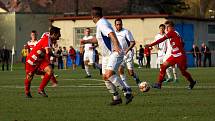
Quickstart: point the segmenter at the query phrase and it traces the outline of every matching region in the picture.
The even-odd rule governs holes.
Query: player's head
[[[165,25],[164,24],[160,24],[159,27],[160,32],[161,34],[165,33]]]
[[[84,35],[86,36],[89,36],[90,34],[90,28],[86,28],[84,31]]]
[[[37,39],[37,31],[36,30],[32,30],[31,33],[31,39],[34,41],[38,40]]]
[[[165,24],[167,32],[170,31],[174,29],[174,25],[173,21],[171,21],[169,20],[165,22]]]
[[[116,20],[115,18],[115,26],[117,31],[123,30],[122,29],[122,25],[123,27],[122,20],[121,18],[117,18]]]
[[[98,20],[103,17],[102,8],[100,7],[93,7],[91,10],[91,16],[93,20],[94,23],[97,23]]]
[[[60,32],[60,28],[53,26],[51,26],[49,32],[50,32],[50,36],[52,43],[56,44],[57,40],[59,40],[59,39],[61,36]]]

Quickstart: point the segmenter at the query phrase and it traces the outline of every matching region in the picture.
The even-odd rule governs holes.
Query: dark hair
[[[102,10],[102,8],[100,7],[93,7],[91,10],[91,15],[95,17],[103,17]]]
[[[49,32],[50,30],[50,35],[52,35],[52,34],[60,32],[60,28],[53,26],[52,25],[50,29]]]
[[[165,22],[165,24],[167,24],[172,27],[174,27],[174,25],[173,21],[168,20],[168,21]]]
[[[36,30],[32,30],[31,32],[36,34],[38,32]]]
[[[160,29],[160,27],[164,27],[165,29],[165,25],[164,24],[160,24],[159,27]]]
[[[117,21],[120,21],[122,24],[122,19],[121,18],[117,18],[116,20],[115,18],[115,25]]]
[[[87,29],[90,30],[90,28],[88,27],[86,28],[85,27],[85,31]]]

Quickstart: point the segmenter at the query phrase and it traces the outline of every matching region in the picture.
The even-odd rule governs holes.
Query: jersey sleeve
[[[114,32],[113,28],[110,26],[106,24],[102,24],[101,26],[100,24],[100,29],[103,35],[107,36],[108,38],[109,33]]]
[[[130,42],[135,41],[131,32],[129,31],[127,31],[126,36],[126,37]]]

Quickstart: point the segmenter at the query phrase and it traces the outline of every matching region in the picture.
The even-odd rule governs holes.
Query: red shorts
[[[71,60],[75,61],[76,57],[77,56],[70,56]]]
[[[43,71],[48,65],[49,67],[50,61],[45,59],[46,60],[43,60],[38,64],[34,66],[27,63],[26,64],[26,74],[30,73],[34,73],[39,69],[41,71]]]
[[[178,65],[178,67],[182,69],[182,68],[185,69],[187,68],[187,63],[186,56],[184,55],[178,57],[174,57],[171,55],[166,61],[172,66],[176,64]]]

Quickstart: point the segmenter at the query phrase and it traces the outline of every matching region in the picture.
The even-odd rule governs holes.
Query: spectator
[[[200,67],[201,65],[201,54],[199,49],[198,46],[197,47],[194,43],[193,46],[193,47],[191,51],[193,55],[194,59],[194,64],[196,67]]]
[[[151,56],[151,52],[152,48],[150,47],[144,49],[144,53],[146,57],[147,63],[146,64],[146,68],[150,68],[151,66],[150,67]]]
[[[62,52],[62,47],[59,47],[58,52],[57,50],[58,63],[58,69],[63,69],[63,65]]]
[[[62,55],[63,63],[64,67],[63,65],[64,69],[67,69],[67,62],[68,52],[66,48],[67,47],[63,47]]]
[[[139,65],[138,69],[139,68],[143,67],[143,63],[144,55],[144,47],[143,49],[142,45],[140,45],[139,54],[138,61]]]
[[[84,57],[84,50],[81,46],[80,49],[80,62],[82,69],[85,69],[84,60],[83,61]]]
[[[9,63],[10,55],[10,51],[4,47],[2,50],[1,54],[2,62],[2,71],[6,70],[4,69],[5,63],[6,65],[6,69],[9,70]]]
[[[75,63],[76,57],[76,52],[74,48],[72,47],[74,46],[70,46],[69,54],[72,61],[72,66],[74,71],[76,67],[76,61]]]
[[[22,57],[21,62],[25,64],[26,62],[26,58],[28,54],[28,50],[27,45],[24,45],[24,46],[21,52]]]
[[[211,52],[208,46],[205,45],[205,43],[202,43],[202,47],[201,50],[204,56],[203,62],[203,66],[206,67],[206,62],[208,59],[209,63],[209,67],[211,67]]]

